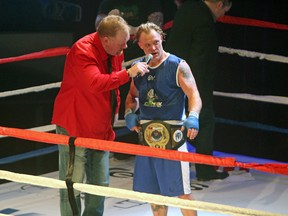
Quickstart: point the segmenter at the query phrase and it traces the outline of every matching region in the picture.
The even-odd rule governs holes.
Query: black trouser
[[[213,154],[214,144],[214,135],[215,121],[215,117],[213,109],[204,109],[206,108],[202,109],[199,118],[199,132],[197,136],[194,141],[190,143],[195,146],[196,150],[196,153],[208,155],[212,155]],[[213,166],[207,165],[197,164],[195,165],[196,169],[196,174],[197,178],[202,177],[209,177],[213,172],[214,174],[215,170]]]

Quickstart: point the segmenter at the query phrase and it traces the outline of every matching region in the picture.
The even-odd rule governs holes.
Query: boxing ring
[[[195,164],[196,163],[207,164],[232,170],[238,169],[249,170],[283,176],[287,185],[288,168],[288,164],[277,162],[266,162],[262,163],[254,162],[242,162],[238,161],[233,157],[221,157],[201,155],[194,153],[175,152],[170,150],[154,149],[144,146],[135,145],[130,143],[106,141],[79,137],[75,137],[73,141],[72,145],[88,148],[128,154],[133,155],[140,155],[175,160],[188,161]],[[147,203],[154,203],[174,207],[192,209],[205,212],[211,212],[228,215],[265,216],[279,216],[288,215],[288,209],[285,205],[278,213],[247,208],[201,201],[196,199],[192,201],[175,198],[136,192],[119,188],[111,187],[103,187],[77,183],[73,183],[73,188],[84,193],[88,193],[127,200],[127,199]],[[46,148],[48,153],[52,151],[57,151],[56,145],[71,145],[71,137],[57,134],[48,133],[55,130],[55,125],[41,125],[35,128],[23,129],[0,126],[0,139],[4,139],[8,137],[39,142],[51,145],[51,147]],[[66,188],[65,181],[61,181],[55,178],[50,178],[42,176],[37,176],[11,172],[4,170],[0,170],[0,179],[4,179],[9,181],[55,189]],[[218,52],[242,57],[275,62],[283,64],[288,64],[288,57],[283,56],[250,51],[220,46]],[[33,59],[50,58],[64,55],[69,51],[69,47],[58,47],[44,50],[19,56],[0,59],[0,64],[11,63],[21,61],[25,61]],[[251,100],[284,105],[288,105],[288,98],[284,96],[270,96],[272,95],[260,96],[243,93],[231,93],[214,91],[214,95],[217,97],[235,98],[241,100]],[[62,82],[56,82],[43,85],[8,91],[0,92],[0,99],[15,96],[36,92],[40,93],[52,89],[58,89]],[[247,21],[247,19],[243,19],[226,16],[220,22],[231,24],[246,25],[252,23]],[[262,22],[254,20],[253,25],[268,28],[275,28],[281,30],[288,30],[287,25],[275,25],[275,23]],[[16,160],[10,157],[0,158],[0,165]],[[284,134],[288,134],[288,128],[274,128],[274,130],[279,131]],[[123,120],[119,120],[114,127],[125,127]],[[22,160],[30,156],[20,155],[17,160]],[[1,206],[0,200],[0,215],[9,215],[1,213],[1,209],[7,206]],[[124,67],[128,66],[132,61],[125,62]],[[163,27],[168,29],[171,23],[168,23]]]

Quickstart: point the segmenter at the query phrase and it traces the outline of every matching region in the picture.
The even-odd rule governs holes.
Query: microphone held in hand
[[[146,55],[143,62],[146,62],[146,64],[150,64],[149,63],[153,57],[153,55],[151,54],[147,54],[149,55]],[[138,72],[136,77],[138,77],[142,75],[140,74],[142,73]]]
[[[153,57],[153,56],[154,55],[150,54],[145,56],[145,60],[146,64],[150,64],[149,63]]]

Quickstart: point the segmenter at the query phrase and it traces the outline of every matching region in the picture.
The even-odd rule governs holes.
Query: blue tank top
[[[185,98],[186,96],[178,84],[177,80],[177,71],[179,63],[183,60],[169,53],[168,56],[162,63],[155,67],[149,67],[150,72],[143,76],[135,77],[134,80],[135,85],[139,92],[139,97],[140,119],[143,120],[183,120],[185,117]],[[144,58],[139,61],[144,61]]]

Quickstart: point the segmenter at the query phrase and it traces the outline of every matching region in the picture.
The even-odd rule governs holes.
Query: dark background
[[[288,112],[287,105],[275,104],[249,100],[236,99],[220,97],[215,97],[215,109],[217,118],[236,121],[242,125],[222,123],[218,122],[216,126],[215,140],[216,148],[221,151],[246,155],[250,156],[267,158],[287,162],[288,148]],[[215,90],[220,92],[237,93],[245,93],[262,96],[260,95],[284,96],[288,100],[288,90],[287,86],[288,76],[288,64],[261,60],[254,58],[240,57],[237,55],[219,54],[219,58],[217,70],[217,76]],[[288,37],[288,30],[282,30],[267,28],[216,23],[219,36],[219,45],[230,48],[252,51],[267,54],[273,54],[288,57],[288,49],[286,41]],[[238,1],[233,1],[233,6],[228,15],[244,18],[248,18],[280,24],[288,25],[288,14],[285,12],[288,8],[288,2],[284,0],[275,1],[271,0],[240,0]]]
[[[52,48],[66,46],[70,47],[77,39],[89,33],[94,31],[94,23],[100,1],[90,0],[59,1],[55,0],[1,0],[0,5],[0,58],[17,56]],[[215,96],[215,110],[217,119],[215,135],[215,150],[219,151],[288,162],[288,131],[287,105]],[[215,91],[233,93],[246,93],[254,95],[268,95],[288,97],[287,80],[288,64],[231,55],[219,53]],[[36,127],[50,124],[54,99],[59,89],[52,89],[41,92],[19,95],[11,97],[0,98],[0,125],[5,127],[26,128]],[[258,27],[217,23],[217,28],[220,46],[277,55],[288,56],[287,40],[288,36],[288,31]],[[47,58],[12,63],[0,64],[0,92],[19,89],[57,82],[61,82],[65,56]],[[233,6],[228,15],[272,22],[282,24],[288,24],[288,0],[233,0]],[[0,169],[5,169],[16,172],[36,174],[41,174],[58,169],[58,151],[9,164],[0,165]],[[0,143],[0,159],[10,156],[48,147],[51,145],[12,138],[1,138]],[[165,22],[173,18],[175,9],[172,0],[165,2]],[[128,134],[117,137],[117,141],[129,142],[133,143],[137,142],[135,134]],[[128,85],[121,88],[125,99]]]

